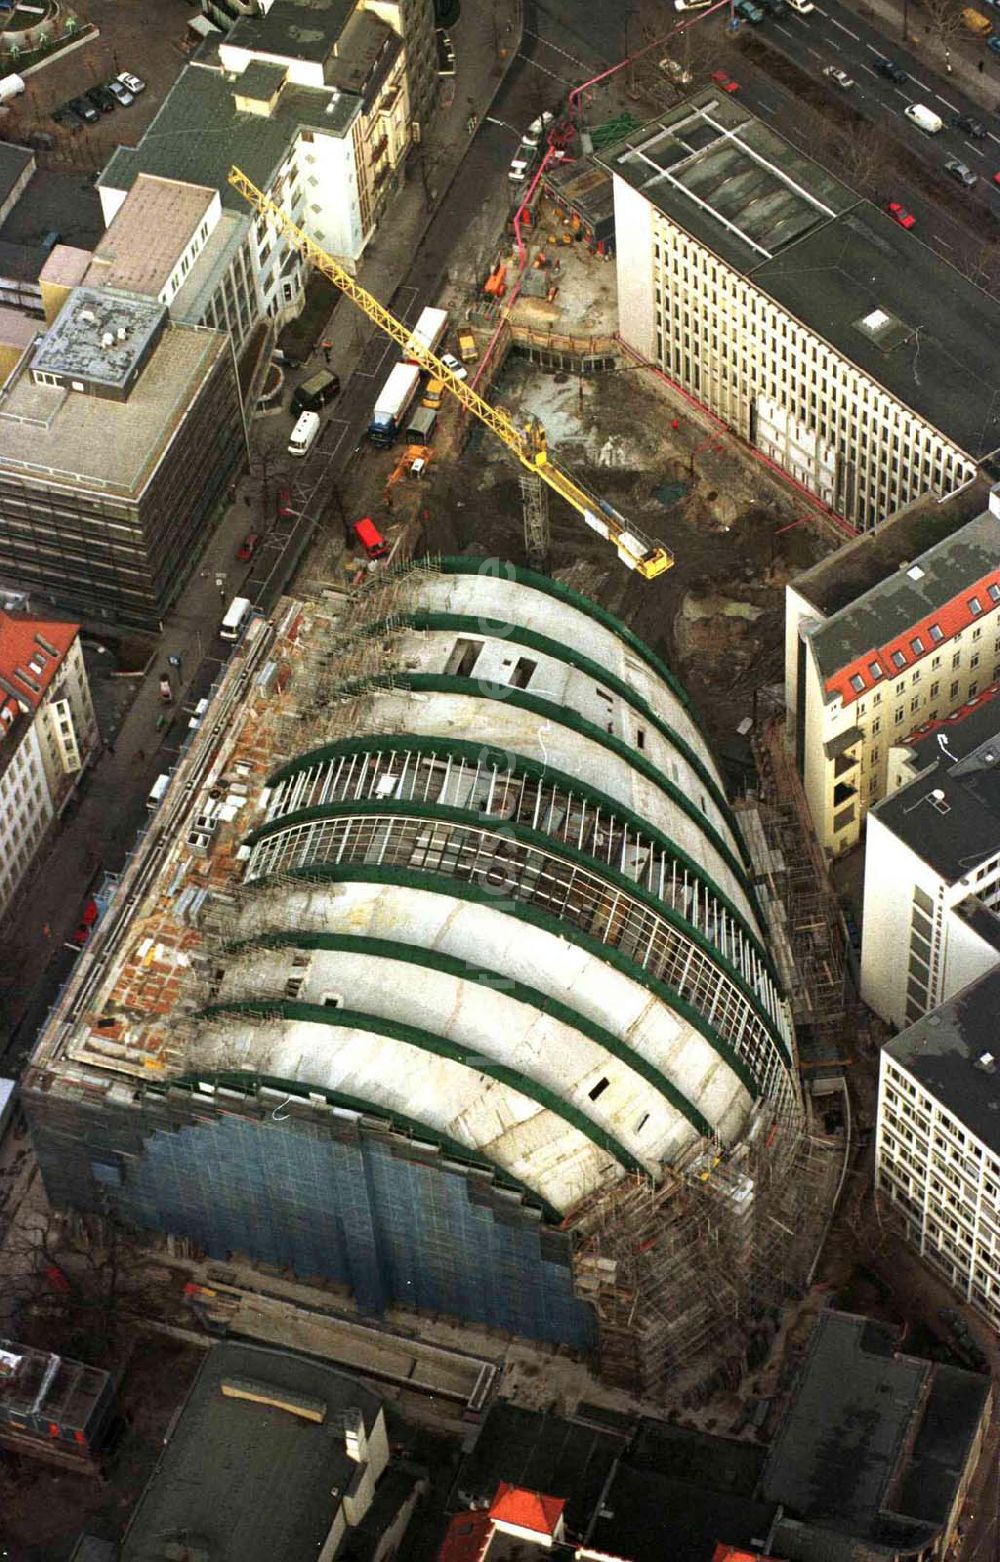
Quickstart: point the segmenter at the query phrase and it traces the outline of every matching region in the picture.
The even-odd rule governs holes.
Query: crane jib
[[[294,249],[305,257],[417,363],[443,382],[448,391],[485,426],[489,427],[520,462],[578,511],[587,526],[613,544],[621,561],[648,580],[671,568],[675,558],[663,543],[634,529],[608,502],[590,494],[548,459],[545,431],[537,419],[530,419],[526,428],[519,428],[507,414],[492,406],[432,352],[414,344],[412,330],[397,319],[344,268],[303,231],[284,210],[234,165],[230,169],[228,181],[260,215],[269,217]]]

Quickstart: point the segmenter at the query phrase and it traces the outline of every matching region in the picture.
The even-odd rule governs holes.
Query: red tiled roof
[[[772,1558],[766,1557],[761,1553],[752,1553],[725,1543],[717,1543],[712,1562],[775,1562]]]
[[[565,1500],[526,1490],[501,1481],[489,1511],[493,1521],[515,1525],[521,1528],[550,1536],[554,1535],[565,1506]]]
[[[79,624],[45,620],[0,611],[0,683],[6,693],[14,696],[28,708],[37,709],[48,686],[79,631]]]
[[[492,1533],[493,1523],[488,1512],[479,1510],[459,1513],[452,1518],[437,1557],[437,1562],[479,1562],[486,1541]]]
[[[966,627],[995,611],[1000,600],[1000,571],[991,571],[933,612],[918,620],[883,646],[875,646],[840,669],[826,683],[826,693],[840,695],[845,706],[908,670]],[[857,678],[859,686],[852,684],[852,678]],[[978,601],[978,611],[972,603]]]

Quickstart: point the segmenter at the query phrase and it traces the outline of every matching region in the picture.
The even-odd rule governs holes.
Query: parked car
[[[106,84],[108,90],[115,98],[120,105],[124,107],[130,106],[134,101],[134,94],[117,78]]]
[[[788,14],[789,7],[785,0],[759,0],[759,2],[767,14],[776,19],[780,19]]]
[[[758,24],[764,20],[765,12],[751,0],[735,0],[734,12],[742,19],[753,24]]]
[[[464,380],[468,377],[468,372],[465,366],[452,354],[446,352],[441,354],[441,361],[459,380]]]
[[[876,57],[873,68],[880,75],[886,79],[900,85],[905,84],[909,79],[908,74],[897,64],[891,59],[880,57]]]
[[[711,78],[714,82],[721,86],[722,90],[730,94],[735,93],[739,90],[739,84],[729,76],[729,72],[718,70],[712,73]]]
[[[885,209],[888,215],[904,229],[912,229],[915,225],[915,218],[899,202],[891,201],[886,204]]]
[[[944,123],[940,116],[923,104],[917,103],[911,103],[906,106],[903,115],[927,134],[938,134],[944,129]]]
[[[836,83],[841,89],[846,90],[853,88],[855,84],[853,79],[849,77],[843,69],[832,65],[829,65],[823,68],[823,75]]]
[[[992,52],[1000,54],[1000,35],[992,34],[986,41],[986,45]]]
[[[80,96],[69,100],[66,106],[80,119],[88,124],[96,123],[100,117],[99,110],[85,97]]]
[[[992,181],[995,185],[1000,186],[1000,170],[992,175]]]
[[[945,169],[953,179],[967,189],[974,187],[977,182],[977,176],[966,164],[956,159],[949,159],[945,165]]]
[[[105,114],[113,112],[118,105],[115,97],[107,88],[101,85],[97,85],[86,92],[85,97],[99,112]]]
[[[456,72],[456,63],[454,47],[447,31],[442,28],[437,28],[436,33],[437,73],[440,77],[453,77]]]
[[[52,121],[71,132],[75,132],[82,128],[83,120],[68,105],[64,105],[52,112],[51,117]]]
[[[987,131],[984,125],[969,114],[961,113],[954,116],[951,122],[953,127],[964,132],[974,139],[986,139]]]
[[[260,534],[251,531],[246,536],[237,551],[235,559],[239,562],[246,562],[251,560],[260,542]]]
[[[277,520],[284,520],[292,517],[294,513],[292,505],[292,495],[290,487],[284,486],[278,488],[276,493],[275,514]]]
[[[126,71],[118,72],[118,79],[136,97],[145,90],[145,84],[142,79]]]

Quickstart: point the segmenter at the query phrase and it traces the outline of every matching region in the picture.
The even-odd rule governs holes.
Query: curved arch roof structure
[[[222,1072],[242,1068],[371,1105],[371,1111],[425,1125],[428,1136],[462,1146],[563,1216],[629,1173],[658,1179],[709,1146],[734,1149],[763,1113],[787,1125],[799,1116],[793,1037],[753,890],[747,854],[714,760],[674,678],[655,656],[603,610],[550,581],[488,561],[451,560],[412,579],[403,610],[386,622],[387,670],[368,705],[372,729],[308,749],[271,774],[258,820],[243,841],[245,891],[212,1001],[198,1019],[197,1066]]]

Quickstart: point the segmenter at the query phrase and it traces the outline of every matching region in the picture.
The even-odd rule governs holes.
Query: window
[[[893,665],[896,669],[902,669],[906,664],[906,659],[905,655],[902,651],[897,649],[891,653],[891,658]]]
[[[911,649],[915,655],[921,655],[924,650],[924,645],[920,636],[916,636],[910,643]]]
[[[950,684],[949,698],[954,699],[957,697],[960,685],[957,679]]]
[[[931,667],[932,671],[936,669],[940,666],[941,659],[940,654],[932,658]]]
[[[971,613],[975,616],[982,612],[982,605],[978,596],[972,596],[968,601],[968,606]]]
[[[956,669],[960,666],[961,660],[961,651],[953,653],[952,662],[952,668]]]
[[[977,626],[972,632],[972,640],[976,641],[980,639],[982,634],[982,626]]]
[[[1000,603],[1000,585],[994,583],[989,585],[987,589],[988,595],[990,599],[993,603]]]
[[[940,687],[940,681],[936,681],[931,684],[929,691],[929,697],[933,699],[938,695]]]
[[[865,688],[865,683],[864,678],[858,673],[852,675],[850,681],[852,689],[857,693],[863,692]]]
[[[968,689],[968,698],[971,699],[978,693],[978,682],[971,682]]]
[[[588,1092],[589,1099],[596,1101],[604,1092],[608,1087],[609,1081],[606,1077],[602,1077]]]
[[[878,733],[881,726],[881,722],[880,718],[875,718],[871,725],[871,732],[873,736]],[[877,753],[877,750],[873,752]]]
[[[973,669],[979,665],[980,659],[979,653],[975,653],[970,658],[970,669]]]
[[[929,632],[930,638],[933,643],[938,643],[944,638],[943,633],[939,625],[935,623],[929,626]]]
[[[920,703],[919,695],[911,700],[910,708],[911,714],[918,710]]]
[[[870,677],[874,680],[879,679],[882,675],[882,670],[880,665],[877,661],[873,661],[868,664],[868,670]]]
[[[904,709],[901,707],[896,710],[894,717],[894,725],[900,725],[904,716]]]

